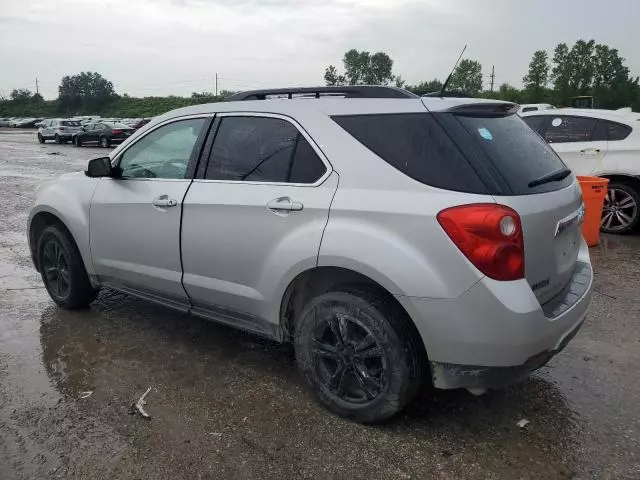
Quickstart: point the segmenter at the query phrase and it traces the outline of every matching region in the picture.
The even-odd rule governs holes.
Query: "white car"
[[[597,109],[580,109],[564,108],[543,111],[527,112],[522,114],[523,119],[547,141],[567,165],[577,175],[601,176],[609,179],[610,183],[601,221],[601,230],[610,233],[628,233],[636,228],[640,220],[640,114],[626,110],[617,111]]]
[[[518,113],[520,114],[528,112],[544,110],[555,109],[553,105],[545,103],[539,103],[535,104],[520,104],[519,106]]]

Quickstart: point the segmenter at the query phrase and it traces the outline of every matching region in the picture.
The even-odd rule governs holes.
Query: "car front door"
[[[206,171],[200,171],[185,199],[182,227],[183,284],[193,303],[192,313],[232,324],[237,327],[269,335],[274,335],[280,303],[277,295],[296,274],[316,266],[317,256],[331,201],[337,186],[337,175],[309,136],[292,119],[266,114],[224,114],[218,116],[212,131],[217,130],[209,155]]]
[[[576,175],[588,175],[602,167],[602,160],[607,152],[607,140],[594,138],[596,130],[597,119],[583,116],[551,115],[551,119],[547,124],[544,137],[567,165]]]
[[[158,126],[121,151],[113,161],[116,173],[113,178],[101,178],[93,196],[90,211],[90,239],[92,260],[96,274],[102,284],[168,304],[186,311],[190,304],[181,284],[180,237],[180,225],[183,200],[191,182],[192,175],[211,117],[172,120]]]

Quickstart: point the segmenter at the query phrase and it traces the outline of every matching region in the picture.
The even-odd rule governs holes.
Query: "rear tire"
[[[364,423],[372,423],[386,419],[398,413],[413,399],[420,385],[421,359],[419,350],[414,347],[417,339],[409,337],[406,315],[368,291],[352,289],[352,293],[336,291],[326,293],[315,298],[308,304],[295,324],[294,343],[297,364],[305,379],[322,404],[340,416]]]
[[[76,147],[80,147],[82,146],[82,142],[80,138],[76,136],[75,138],[74,136],[74,144]]]
[[[638,227],[640,220],[640,192],[633,186],[628,183],[619,181],[615,181],[609,183],[601,220],[601,231],[606,233],[619,234],[625,234],[633,232]]]
[[[42,278],[49,295],[58,306],[65,309],[74,309],[87,307],[97,297],[97,291],[91,285],[81,256],[73,240],[65,230],[58,226],[53,225],[44,229],[38,241],[38,263]]]
[[[37,135],[38,141],[40,144],[44,144],[45,142],[45,140],[43,136],[39,133]]]
[[[102,148],[109,148],[110,146],[110,141],[107,137],[101,136],[100,139],[99,143]]]
[[[61,144],[62,142],[62,141],[59,135],[57,134],[55,134],[54,139],[56,144]]]

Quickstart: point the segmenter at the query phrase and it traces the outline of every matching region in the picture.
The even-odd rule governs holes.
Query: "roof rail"
[[[473,95],[460,91],[451,90],[453,91],[437,92],[432,92],[426,93],[421,96],[425,97],[431,97],[454,98],[474,98]]]
[[[275,89],[255,90],[237,93],[227,98],[226,101],[264,100],[269,96],[287,96],[290,100],[294,95],[298,96],[319,98],[321,96],[340,96],[346,98],[419,98],[418,96],[406,90],[400,88],[388,86],[366,85],[340,86],[306,87],[283,88]]]

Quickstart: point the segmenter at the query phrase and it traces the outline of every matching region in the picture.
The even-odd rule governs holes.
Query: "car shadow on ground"
[[[569,473],[565,458],[571,453],[573,440],[577,438],[574,415],[561,392],[543,370],[521,384],[475,398],[466,391],[434,391],[425,389],[413,404],[397,417],[379,425],[363,426],[336,417],[318,405],[305,387],[296,367],[292,348],[210,322],[197,319],[114,292],[103,291],[91,310],[71,312],[49,306],[42,312],[40,333],[44,365],[55,387],[70,401],[77,401],[83,391],[96,391],[91,400],[111,406],[110,415],[119,415],[149,386],[153,386],[149,410],[166,425],[189,424],[192,431],[215,429],[250,418],[264,437],[270,439],[265,447],[273,456],[290,443],[336,442],[335,434],[357,441],[367,437],[371,443],[365,448],[375,448],[376,442],[392,442],[407,455],[430,454],[444,459],[455,455],[471,462],[475,456],[491,455],[499,463],[535,460],[554,467],[553,473]],[[515,424],[523,418],[530,422],[524,429]],[[333,426],[335,433],[327,432],[327,425]]]

